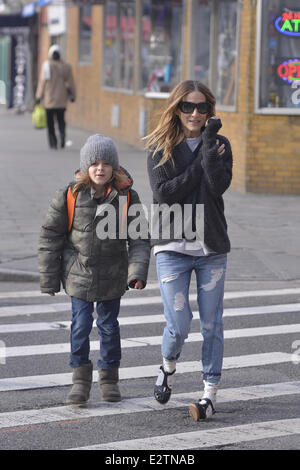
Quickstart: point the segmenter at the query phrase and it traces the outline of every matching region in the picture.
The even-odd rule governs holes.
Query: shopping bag
[[[47,121],[46,112],[42,105],[40,104],[36,104],[33,111],[32,116],[32,121],[35,127],[35,128],[40,129],[45,128],[47,125]]]

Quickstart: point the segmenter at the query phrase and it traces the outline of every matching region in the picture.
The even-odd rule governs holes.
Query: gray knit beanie
[[[86,173],[89,167],[97,161],[104,160],[112,166],[114,170],[119,170],[119,162],[117,150],[113,141],[108,137],[104,136],[100,134],[96,134],[89,137],[84,145],[81,149],[80,154],[80,170],[82,174]]]

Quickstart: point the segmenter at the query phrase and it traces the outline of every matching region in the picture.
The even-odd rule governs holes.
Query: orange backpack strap
[[[127,200],[127,212],[130,204],[130,191],[128,191]]]
[[[68,223],[68,230],[70,233],[72,226],[76,199],[77,197],[77,193],[73,194],[71,189],[69,186],[67,193],[67,203]],[[130,202],[130,191],[128,191],[127,200],[126,206],[125,204],[124,204],[122,212],[122,232],[124,229],[124,225],[129,206]]]
[[[77,193],[73,194],[71,187],[69,187],[67,193],[67,203],[68,223],[68,230],[70,233],[72,226],[74,214],[75,204],[77,196]]]

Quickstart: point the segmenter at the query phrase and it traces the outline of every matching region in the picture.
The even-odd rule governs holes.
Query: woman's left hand
[[[221,123],[221,119],[220,117],[215,115],[216,116],[212,116],[207,119],[205,125],[205,127],[208,125],[210,120],[219,120]]]
[[[221,156],[225,151],[225,144],[223,144],[219,146],[219,141],[217,138],[216,142],[218,146],[218,154]],[[211,120],[219,120],[221,121],[219,117],[217,116],[213,116],[209,118],[206,122],[205,127],[208,125],[210,119]]]
[[[225,152],[225,144],[223,144],[219,146],[219,141],[218,138],[216,142],[219,147],[218,148],[218,154],[221,155]]]

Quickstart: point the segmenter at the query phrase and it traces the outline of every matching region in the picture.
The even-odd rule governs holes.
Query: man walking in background
[[[58,144],[55,129],[55,118],[57,121],[60,138],[60,147],[65,148],[66,128],[65,115],[68,99],[73,103],[76,97],[76,93],[74,80],[71,65],[68,64],[61,60],[61,53],[59,45],[52,45],[49,50],[48,57],[50,59],[43,63],[36,93],[36,103],[41,102],[46,110],[47,117],[48,140],[50,148],[57,149]]]

